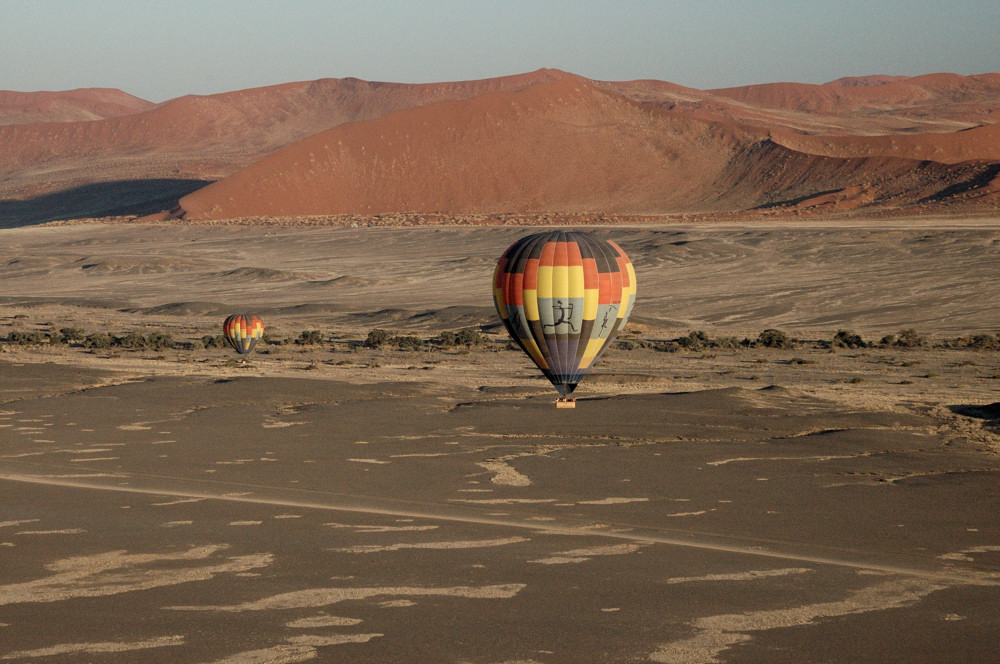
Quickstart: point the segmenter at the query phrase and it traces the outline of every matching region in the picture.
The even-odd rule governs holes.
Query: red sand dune
[[[153,108],[155,104],[115,89],[88,88],[69,91],[53,92],[20,92],[0,90],[0,125],[101,120],[141,112]]]
[[[503,212],[587,212],[645,214],[684,211],[733,211],[810,198],[818,193],[858,186],[868,192],[861,200],[919,199],[979,176],[978,171],[888,158],[845,159],[804,154],[767,139],[765,133],[728,123],[710,122],[644,105],[601,89],[574,75],[512,93],[495,93],[460,102],[449,102],[401,111],[375,120],[340,126],[298,142],[229,177],[182,198],[175,214],[184,218],[225,218],[268,215],[365,214],[411,212],[480,213]]]
[[[596,82],[555,70],[541,70],[521,75],[475,81],[410,85],[345,79],[324,79],[204,96],[185,96],[156,106],[117,91],[75,91],[63,93],[0,93],[0,111],[49,121],[0,125],[0,204],[0,224],[119,212],[161,209],[205,180],[223,179],[183,198],[177,214],[188,217],[395,212],[575,212],[664,213],[690,211],[875,208],[960,201],[974,210],[996,211],[1000,84],[1000,74],[852,77],[820,85],[781,83],[702,91],[661,81]],[[54,121],[82,113],[88,120]]]
[[[103,171],[114,175],[123,169],[131,177],[221,177],[285,145],[341,123],[381,116],[391,111],[445,99],[461,99],[496,90],[514,90],[562,75],[559,71],[541,70],[527,74],[485,80],[417,85],[370,82],[353,79],[330,79],[286,84],[206,96],[187,96],[174,99],[139,113],[92,122],[69,122],[0,126],[0,175],[19,174],[41,167],[53,182],[76,184],[86,180],[86,172]]]

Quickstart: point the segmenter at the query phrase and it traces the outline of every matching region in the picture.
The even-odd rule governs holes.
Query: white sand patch
[[[172,521],[161,524],[162,527],[168,528],[188,525],[192,525],[194,521],[188,520],[181,520],[179,521]]]
[[[612,505],[632,503],[643,502],[648,502],[650,498],[644,497],[629,498],[623,497],[610,497],[598,500],[579,501],[579,504],[588,505]]]
[[[676,584],[693,582],[738,581],[752,580],[762,578],[808,573],[814,571],[809,568],[782,568],[784,569],[760,570],[753,570],[748,572],[721,574],[715,574],[693,577],[675,577],[667,579],[664,583],[671,584]]]
[[[331,551],[341,553],[369,553],[393,551],[408,549],[458,549],[481,548],[507,545],[529,541],[528,538],[515,536],[515,537],[480,540],[412,543],[401,543],[386,545],[360,545],[351,547],[328,549]]]
[[[30,523],[35,523],[40,521],[40,519],[34,519],[15,520],[7,521],[0,521],[0,528],[9,527],[14,527]]]
[[[52,572],[50,576],[32,581],[0,586],[0,605],[28,602],[54,602],[72,598],[104,596],[210,579],[219,574],[244,572],[269,565],[273,557],[270,553],[233,557],[214,563],[204,564],[211,557],[226,549],[226,545],[194,546],[186,551],[165,553],[130,554],[120,550],[97,554],[72,557],[48,564],[46,568]]]
[[[149,430],[153,428],[147,425],[143,422],[136,423],[127,425],[120,425],[117,427],[119,430],[130,431],[134,431]]]
[[[286,623],[286,627],[297,629],[305,629],[338,626],[353,626],[361,623],[362,619],[325,615],[307,618],[303,618]]]
[[[261,525],[263,521],[255,520],[247,520],[243,521],[234,521],[227,524],[230,526],[254,526]]]
[[[377,464],[385,464],[392,463],[389,461],[377,459],[365,458],[348,458],[347,461],[358,463]]]
[[[498,460],[479,462],[475,464],[495,474],[490,481],[495,484],[510,486],[527,486],[532,484],[531,480],[504,461]]]
[[[105,461],[118,460],[122,457],[115,456],[110,457],[98,457],[76,458],[69,460],[74,463],[87,462]]]
[[[241,465],[253,462],[255,459],[236,459],[234,460],[219,461],[213,462],[217,465]]]
[[[279,594],[254,601],[231,605],[174,606],[163,608],[175,610],[214,611],[236,612],[268,610],[285,610],[305,608],[316,608],[347,601],[357,601],[375,597],[415,597],[424,596],[457,597],[473,599],[507,599],[515,596],[526,585],[513,583],[478,587],[466,586],[440,587],[402,587],[316,588]]]
[[[639,550],[644,545],[629,543],[586,548],[558,552],[547,558],[529,561],[538,564],[569,564],[586,562],[593,557],[630,554]]]
[[[303,516],[299,514],[280,514],[273,517],[275,519],[297,519]]]
[[[706,510],[699,510],[701,511],[683,512],[663,515],[669,517],[679,517],[694,516],[701,515],[707,513]]]
[[[71,528],[73,529],[49,530],[27,530],[15,532],[14,535],[49,535],[72,534],[79,534],[86,533],[86,530],[78,528]]]
[[[855,591],[847,599],[784,609],[752,611],[741,614],[726,614],[695,619],[691,624],[698,632],[695,636],[663,645],[649,656],[652,661],[664,664],[711,664],[719,662],[718,655],[732,646],[752,640],[751,633],[755,632],[813,624],[819,619],[893,609],[912,605],[926,596],[945,587],[926,580],[907,578],[889,581]]]
[[[409,607],[416,606],[416,602],[411,600],[403,599],[398,600],[391,600],[379,603],[379,606],[385,608],[405,608]]]
[[[110,642],[63,644],[35,650],[17,651],[3,655],[0,660],[7,660],[43,657],[58,655],[77,654],[115,653],[171,646],[184,645],[184,636],[167,636],[134,642]]]

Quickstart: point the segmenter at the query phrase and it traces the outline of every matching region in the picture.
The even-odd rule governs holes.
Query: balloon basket
[[[559,397],[556,402],[556,409],[572,409],[576,407],[575,398],[563,397]]]

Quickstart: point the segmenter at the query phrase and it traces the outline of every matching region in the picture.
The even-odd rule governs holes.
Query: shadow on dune
[[[984,426],[991,429],[1000,431],[1000,402],[997,402],[983,405],[967,404],[953,405],[948,407],[953,413],[982,420],[984,420]]]
[[[158,179],[124,180],[89,184],[44,194],[24,200],[0,200],[0,228],[12,228],[77,218],[134,215],[139,216],[155,213],[176,205],[179,198],[205,186],[212,181],[196,179]]]

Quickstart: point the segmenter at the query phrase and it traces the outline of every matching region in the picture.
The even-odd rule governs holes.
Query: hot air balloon
[[[583,376],[611,343],[627,321],[635,300],[636,284],[634,268],[624,251],[614,242],[601,239],[589,233],[556,231],[526,236],[510,246],[499,259],[494,274],[494,303],[507,331],[554,385],[560,396],[557,406],[572,407],[573,400],[569,397]]]
[[[246,355],[250,353],[262,336],[264,327],[261,319],[254,315],[248,314],[234,314],[226,318],[223,325],[223,331],[226,338],[240,355]]]

